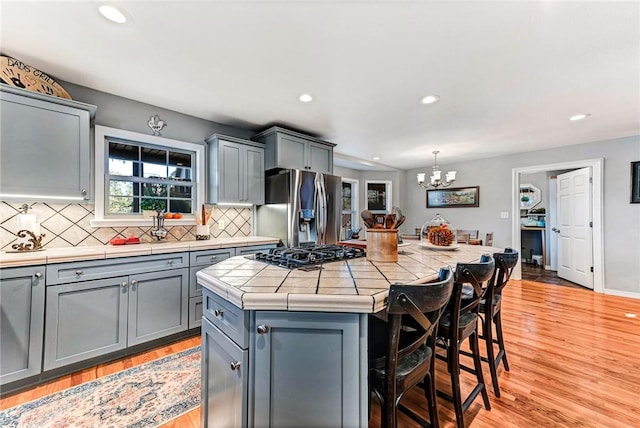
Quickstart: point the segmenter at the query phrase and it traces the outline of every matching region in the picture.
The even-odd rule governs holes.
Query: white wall
[[[429,159],[425,159],[426,167],[405,171],[406,197],[400,204],[404,209],[407,220],[402,230],[406,232],[412,231],[439,213],[458,228],[480,230],[481,235],[487,232],[494,232],[494,246],[505,247],[511,244],[511,219],[500,219],[500,211],[507,211],[511,216],[511,174],[513,168],[597,158],[604,158],[604,243],[605,265],[605,289],[640,295],[640,204],[630,204],[630,162],[640,160],[640,135],[610,140],[486,159],[442,165],[442,170],[458,170],[455,187],[480,186],[480,206],[476,208],[448,208],[426,209],[426,191],[416,184],[415,177],[418,172],[430,171]]]

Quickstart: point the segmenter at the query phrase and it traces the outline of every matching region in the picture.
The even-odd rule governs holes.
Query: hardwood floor
[[[474,428],[521,427],[640,427],[640,304],[639,300],[597,294],[585,289],[551,285],[523,280],[511,282],[504,291],[503,326],[511,371],[506,373],[500,365],[499,374],[502,397],[498,400],[489,387],[492,411],[484,410],[480,399],[476,400],[465,414],[466,425]],[[192,338],[172,345],[74,374],[35,389],[0,400],[0,410],[134,365],[194,346],[199,342],[199,338]],[[199,427],[200,410],[196,409],[164,425],[164,427]],[[455,427],[455,417],[450,403],[438,399],[441,427]],[[426,404],[421,391],[414,390],[402,399],[409,406],[422,408],[426,415]],[[438,361],[438,384],[440,389],[448,390],[448,376],[444,364]],[[370,428],[379,428],[379,407],[374,399]],[[400,414],[399,427],[418,427],[413,421]],[[463,392],[469,393],[470,383],[463,383]],[[463,372],[462,381],[471,380],[471,375]],[[484,374],[486,381],[491,378],[486,364]],[[639,313],[637,318],[625,317],[626,313]]]
[[[580,288],[585,288],[575,283],[558,277],[557,272],[537,267],[531,264],[522,263],[522,279],[524,280],[548,284],[566,286]]]

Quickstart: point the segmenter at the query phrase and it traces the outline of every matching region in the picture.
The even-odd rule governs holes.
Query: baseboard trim
[[[631,298],[636,299],[640,299],[640,293],[638,293],[626,291],[617,290],[605,289],[604,292],[605,294],[610,295],[621,297]]]

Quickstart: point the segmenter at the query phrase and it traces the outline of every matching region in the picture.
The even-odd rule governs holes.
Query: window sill
[[[93,227],[153,227],[153,219],[137,218],[135,219],[95,219],[90,221],[90,225]],[[195,226],[195,219],[191,216],[190,218],[174,219],[165,219],[164,227],[181,226]]]

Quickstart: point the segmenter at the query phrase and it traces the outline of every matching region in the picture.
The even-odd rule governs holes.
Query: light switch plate
[[[501,214],[501,218],[504,219],[508,219],[509,217],[509,212],[507,211],[502,211]]]
[[[219,230],[223,230],[225,227],[225,221],[221,219],[221,220],[218,221],[218,228]]]

